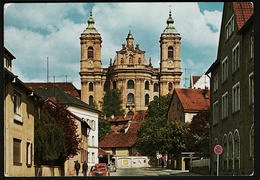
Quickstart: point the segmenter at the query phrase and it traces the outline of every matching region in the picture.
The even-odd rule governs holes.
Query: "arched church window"
[[[156,101],[159,99],[158,96],[154,96],[153,100]]]
[[[172,90],[173,86],[172,88],[173,84],[170,82],[168,85],[168,90]]]
[[[89,91],[93,91],[93,83],[91,83],[93,82],[89,83]]]
[[[130,104],[134,103],[134,94],[130,93],[129,93],[127,97],[127,102]]]
[[[93,47],[88,47],[87,54],[89,59],[93,59],[94,57],[94,51]]]
[[[158,92],[158,83],[154,83],[154,92]]]
[[[145,90],[149,90],[149,81],[146,81],[145,84]]]
[[[94,106],[94,100],[92,95],[90,95],[89,98],[89,104],[90,106]]]
[[[145,104],[146,106],[149,105],[149,94],[146,94],[145,97]]]
[[[129,64],[133,64],[133,57],[131,55],[129,58]]]
[[[129,80],[127,84],[127,88],[130,89],[134,89],[134,81],[133,80]]]
[[[171,46],[169,47],[168,48],[168,57],[169,59],[173,59],[173,55],[174,55],[173,51],[173,47]]]

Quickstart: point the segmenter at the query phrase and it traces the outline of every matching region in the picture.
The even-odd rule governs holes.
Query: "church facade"
[[[102,40],[101,35],[94,26],[95,22],[91,11],[88,21],[88,25],[81,35],[80,39],[81,49],[80,73],[81,83],[81,100],[91,105],[96,105],[100,110],[102,107],[102,101],[107,89],[120,89],[122,92],[122,106],[125,110],[125,114],[133,114],[137,111],[147,109],[149,102],[172,91],[173,88],[180,87],[181,73],[181,66],[180,51],[181,37],[180,35],[173,25],[174,21],[169,11],[169,16],[166,22],[167,26],[164,30],[160,37],[160,64],[159,68],[153,68],[151,59],[147,62],[144,51],[140,49],[139,44],[134,44],[134,38],[130,30],[127,35],[126,40],[126,44],[122,44],[122,48],[116,52],[115,60],[110,59],[110,63],[108,68],[102,68],[101,54]]]

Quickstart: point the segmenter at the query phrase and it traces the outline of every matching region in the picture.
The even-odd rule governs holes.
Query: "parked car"
[[[108,169],[106,163],[99,163],[95,164],[95,165],[91,167],[89,174],[89,176],[110,176],[109,170]]]
[[[110,172],[116,172],[116,167],[114,163],[111,162],[107,164],[107,167]]]

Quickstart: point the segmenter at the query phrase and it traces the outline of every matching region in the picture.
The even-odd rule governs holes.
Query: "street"
[[[202,175],[190,172],[187,170],[183,171],[179,170],[172,170],[168,169],[156,168],[150,167],[152,168],[125,168],[117,169],[117,171],[115,172],[110,172],[110,176],[202,176]]]

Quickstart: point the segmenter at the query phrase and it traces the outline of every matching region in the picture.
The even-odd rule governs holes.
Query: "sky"
[[[181,67],[183,73],[181,79],[181,87],[189,87],[190,81],[190,75],[200,76],[204,74],[217,57],[217,52],[220,30],[223,6],[223,2],[170,2],[140,3],[142,2],[130,3],[72,3],[67,2],[65,3],[13,3],[4,5],[4,45],[16,58],[13,62],[13,73],[19,77],[23,82],[64,82],[71,82],[80,90],[80,77],[79,73],[80,69],[80,36],[86,28],[91,8],[95,22],[95,27],[101,35],[102,39],[101,59],[103,68],[107,68],[109,64],[110,58],[114,59],[116,54],[126,42],[127,35],[130,29],[134,39],[134,44],[140,44],[140,49],[146,51],[145,56],[147,63],[151,57],[153,67],[158,68],[160,55],[160,37],[167,25],[166,22],[169,16],[170,9],[174,20],[174,26],[181,35]],[[49,73],[49,79],[46,78]]]

